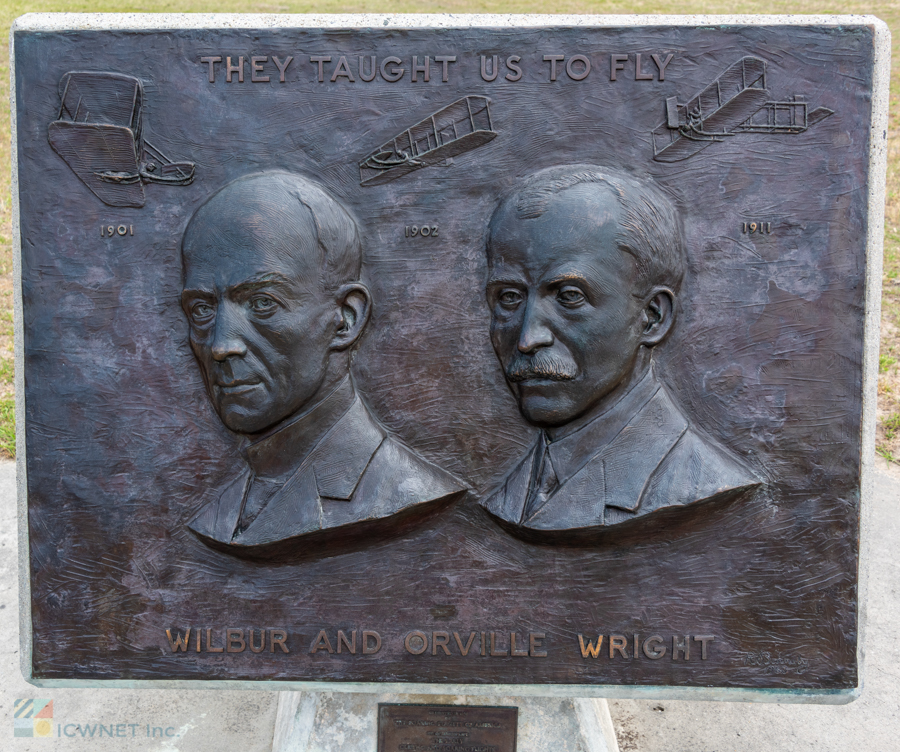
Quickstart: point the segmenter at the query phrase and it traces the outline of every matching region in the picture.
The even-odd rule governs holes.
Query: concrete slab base
[[[285,692],[280,694],[272,752],[374,752],[377,729],[377,705],[383,703],[515,706],[519,709],[517,752],[619,752],[607,701],[602,699],[574,699],[531,697],[416,695],[400,694],[357,694]]]

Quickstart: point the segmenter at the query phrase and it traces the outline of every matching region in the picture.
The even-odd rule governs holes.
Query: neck
[[[293,471],[314,448],[323,437],[350,407],[355,399],[355,392],[347,374],[327,392],[312,404],[308,403],[301,409],[244,447],[244,454],[251,468],[258,477],[277,478]]]
[[[634,365],[623,379],[578,417],[560,426],[546,428],[545,431],[550,441],[556,441],[574,433],[613,408],[648,374],[651,364],[651,351],[647,348],[641,347],[635,360]]]

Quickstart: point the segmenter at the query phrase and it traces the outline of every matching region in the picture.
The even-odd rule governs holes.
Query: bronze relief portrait
[[[246,467],[188,525],[205,542],[232,552],[260,554],[283,549],[300,536],[359,525],[448,501],[464,492],[464,486],[450,475],[423,459],[384,429],[358,396],[349,371],[351,350],[369,322],[372,301],[367,287],[359,281],[363,253],[358,226],[348,210],[312,179],[278,172],[247,176],[226,186],[199,208],[191,220],[183,238],[184,286],[181,303],[190,326],[190,342],[212,404],[225,426],[243,439]]]
[[[488,268],[487,298],[491,313],[491,340],[505,377],[525,419],[540,430],[538,438],[497,491],[481,502],[486,509],[502,521],[534,531],[584,530],[623,523],[663,508],[734,496],[760,485],[747,465],[695,429],[673,399],[653,365],[653,348],[667,338],[675,324],[686,256],[681,220],[671,199],[650,183],[591,164],[552,167],[531,175],[503,201],[491,219],[487,249]]]

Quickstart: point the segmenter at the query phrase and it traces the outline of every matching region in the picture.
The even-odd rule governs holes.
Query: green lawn
[[[293,2],[241,2],[198,0],[127,2],[111,0],[56,0],[25,2],[5,0],[0,5],[0,24],[5,39],[14,18],[26,12],[201,12],[316,13],[359,12],[408,13],[418,12],[487,13],[649,13],[681,14],[786,13],[860,13],[876,15],[889,24],[893,37],[887,207],[885,234],[885,270],[883,282],[882,355],[880,361],[878,451],[889,459],[900,458],[900,195],[900,154],[897,137],[898,101],[900,90],[900,2],[824,2],[742,0],[736,5],[730,2],[691,2],[634,0],[630,3],[560,0],[552,5],[534,0],[503,2],[453,0],[439,4],[431,0],[355,3],[325,0],[319,3]],[[14,456],[12,293],[10,159],[9,63],[6,51],[0,58],[0,227],[0,454]]]

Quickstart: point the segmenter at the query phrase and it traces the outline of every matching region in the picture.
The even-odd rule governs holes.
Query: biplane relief
[[[57,119],[50,123],[48,139],[52,147],[91,191],[108,206],[140,208],[145,205],[143,183],[156,183],[168,185],[187,185],[193,181],[196,166],[190,162],[174,162],[145,138],[142,132],[143,89],[140,81],[135,77],[109,72],[76,72],[67,72],[59,81],[61,104]]]
[[[294,541],[333,528],[343,532],[402,513],[406,516],[434,509],[459,497],[466,487],[395,438],[378,422],[360,398],[350,376],[350,353],[368,323],[371,306],[369,290],[360,282],[362,247],[357,222],[346,208],[314,181],[290,173],[273,172],[248,176],[225,186],[196,211],[185,232],[182,247],[184,274],[182,306],[190,327],[190,342],[213,406],[224,425],[242,439],[245,464],[188,525],[207,544],[234,554],[266,557],[289,552]]]
[[[490,100],[486,96],[469,95],[445,107],[400,133],[377,149],[360,163],[361,186],[370,186],[389,182],[421,168],[436,164],[484,145],[494,139],[499,134],[494,130],[489,107]]]
[[[797,94],[790,99],[773,100],[767,87],[766,60],[747,55],[729,67],[714,81],[685,104],[679,104],[676,97],[666,98],[666,121],[651,131],[655,161],[672,162],[687,159],[716,142],[747,133],[794,135],[802,133],[834,113],[829,108],[821,107],[813,109]]]
[[[708,500],[733,498],[760,485],[752,471],[722,446],[698,432],[670,394],[652,363],[653,348],[667,338],[675,324],[676,304],[686,266],[682,224],[674,203],[656,186],[618,172],[583,164],[548,168],[530,176],[502,202],[490,221],[487,254],[489,271],[486,294],[491,313],[491,342],[524,419],[540,430],[537,439],[498,489],[481,503],[490,513],[514,528],[540,532],[587,531],[623,523],[667,507],[677,507]]]

